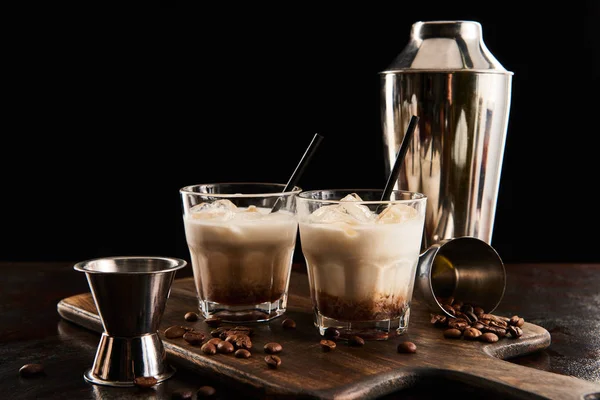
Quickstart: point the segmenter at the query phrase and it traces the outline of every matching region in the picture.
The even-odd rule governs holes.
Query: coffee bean
[[[402,342],[398,344],[397,349],[398,353],[416,353],[417,349],[416,345],[414,343],[410,342]]]
[[[177,338],[181,338],[186,332],[191,330],[187,328],[182,326],[172,326],[168,328],[167,328],[164,333],[166,338],[172,339]]]
[[[509,325],[516,326],[520,318],[518,315],[513,315],[509,320]]]
[[[324,352],[328,352],[334,350],[336,347],[336,343],[333,341],[324,339],[320,341],[320,345],[322,349]]]
[[[221,341],[216,347],[217,351],[220,353],[226,354],[233,353],[235,349],[233,344],[229,342],[225,341]]]
[[[485,333],[480,336],[480,340],[486,342],[490,343],[494,343],[498,341],[499,339],[499,337],[495,334],[491,332],[486,332],[488,333]]]
[[[476,329],[472,327],[465,329],[463,333],[464,338],[470,340],[475,340],[479,338],[482,334],[482,332],[477,329]]]
[[[215,316],[211,316],[207,318],[203,321],[209,326],[212,327],[216,327],[220,326],[221,322],[222,322],[220,318]]]
[[[508,332],[510,333],[511,338],[518,338],[522,336],[523,332],[521,328],[517,326],[512,326],[512,325],[508,328]]]
[[[354,335],[349,337],[348,342],[351,346],[360,347],[364,346],[365,342],[365,341],[362,337]]]
[[[489,326],[484,326],[484,327],[481,331],[484,333],[490,333],[494,334],[499,337],[497,338],[502,338],[506,336],[506,328],[496,327],[498,326],[487,325]]]
[[[333,327],[329,327],[325,329],[323,337],[324,336],[326,339],[331,340],[335,340],[339,339],[340,335],[340,331]]]
[[[236,358],[243,358],[247,359],[247,358],[251,357],[251,352],[245,349],[237,349],[234,354]]]
[[[223,341],[219,338],[213,338],[207,341],[207,343],[209,343],[215,346],[215,347],[221,342]]]
[[[296,324],[294,320],[288,318],[282,321],[282,327],[285,329],[294,329],[296,328]]]
[[[19,373],[21,377],[27,378],[36,376],[40,375],[44,373],[44,367],[42,364],[36,363],[29,363],[31,364],[26,364],[22,366],[19,370]]]
[[[454,339],[459,338],[462,336],[462,332],[458,329],[454,328],[449,328],[451,329],[445,329],[443,333],[444,337]]]
[[[134,380],[134,384],[137,386],[144,388],[149,388],[157,384],[158,383],[157,379],[151,376],[147,376],[149,377],[136,377]]]
[[[438,327],[443,327],[447,326],[448,321],[448,317],[444,315],[435,314],[431,316],[431,323]]]
[[[474,308],[469,304],[464,304],[461,308],[461,312],[465,313],[470,313],[474,312]]]
[[[450,315],[454,316],[456,315],[456,311],[452,306],[444,304],[443,306],[442,306],[444,310],[448,312]]]
[[[269,354],[275,354],[280,353],[283,349],[280,343],[271,342],[264,345],[264,351]]]
[[[210,386],[202,386],[197,390],[196,394],[198,398],[206,398],[214,396],[216,392],[215,388],[214,388]]]
[[[252,342],[250,338],[246,335],[244,334],[234,334],[234,335],[226,336],[228,337],[224,340],[231,343],[235,346],[236,349],[244,348],[242,349],[250,350],[252,347]]]
[[[201,346],[201,351],[205,354],[209,355],[213,355],[217,353],[217,350],[215,345],[207,342]]]
[[[478,321],[471,325],[471,327],[481,331],[486,325]]]
[[[193,312],[189,312],[184,315],[184,319],[187,321],[194,322],[192,321],[197,321],[198,319],[199,318],[197,313]]]
[[[197,331],[189,331],[185,333],[184,332],[183,338],[185,341],[192,345],[197,345],[201,344],[204,340],[205,338],[205,334],[201,332]]]
[[[516,325],[518,327],[522,327],[524,325],[525,321],[523,318],[519,318],[519,319]]]
[[[185,400],[192,399],[193,397],[193,392],[190,390],[178,390],[174,392],[173,391],[171,398],[174,400]]]
[[[248,337],[252,337],[254,332],[254,329],[250,327],[246,326],[236,326],[232,328],[228,331],[232,334],[244,334],[248,336]]]
[[[467,320],[460,318],[453,318],[448,321],[448,327],[451,328],[457,329],[461,331],[462,331],[468,327],[469,327],[469,323]]]
[[[223,333],[227,333],[229,330],[229,328],[222,326],[220,327],[211,331],[210,332],[210,336],[215,337],[219,337],[217,338],[226,339],[221,337],[222,334],[223,336]]]
[[[269,368],[275,369],[279,367],[281,364],[281,358],[275,355],[269,355],[264,358],[264,359]]]
[[[482,317],[480,316],[486,313],[485,312],[483,308],[479,307],[474,307],[473,311],[477,316],[478,318]]]

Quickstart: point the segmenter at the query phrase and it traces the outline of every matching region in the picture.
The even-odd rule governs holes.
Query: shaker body
[[[386,71],[381,74],[381,114],[386,171],[389,174],[411,117],[415,115],[419,117],[419,123],[407,152],[396,187],[426,194],[428,198],[426,221],[422,249],[444,240],[464,236],[472,236],[491,244],[510,107],[512,73],[461,70],[453,71]]]

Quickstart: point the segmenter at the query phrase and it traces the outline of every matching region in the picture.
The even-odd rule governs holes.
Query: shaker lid
[[[419,21],[412,25],[409,42],[387,69],[381,73],[406,72],[441,71],[465,71],[495,73],[512,74],[503,67],[487,48],[483,40],[481,24],[474,21]]]

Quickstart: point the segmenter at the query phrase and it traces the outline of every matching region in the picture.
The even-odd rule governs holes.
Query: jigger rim
[[[187,265],[187,261],[179,258],[154,256],[111,256],[109,257],[100,257],[78,262],[73,266],[74,270],[88,274],[100,274],[123,275],[140,275],[159,274],[179,270]],[[105,263],[111,263],[116,264],[117,261],[157,261],[166,262],[164,267],[151,270],[126,270],[122,271],[118,270],[110,270],[95,269],[91,268],[94,264]]]

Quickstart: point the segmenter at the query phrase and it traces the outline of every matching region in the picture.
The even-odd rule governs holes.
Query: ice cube
[[[355,193],[351,193],[340,200],[341,202],[358,201],[363,201],[359,195]]]
[[[354,218],[359,222],[363,223],[367,223],[375,220],[376,217],[366,205],[359,204],[355,204],[352,202],[347,201],[338,205],[342,210]]]
[[[406,221],[414,218],[419,214],[415,208],[402,204],[396,204],[394,205],[390,205],[380,213],[377,217],[377,223],[382,223],[386,224],[391,223],[398,223]]]
[[[211,203],[204,202],[194,206],[189,210],[193,219],[216,219],[224,221],[229,220],[234,218],[237,207],[230,200],[222,199]]]
[[[321,207],[312,213],[309,218],[310,222],[319,223],[326,223],[345,222],[349,224],[357,224],[358,220],[354,218],[338,205],[330,205]]]

